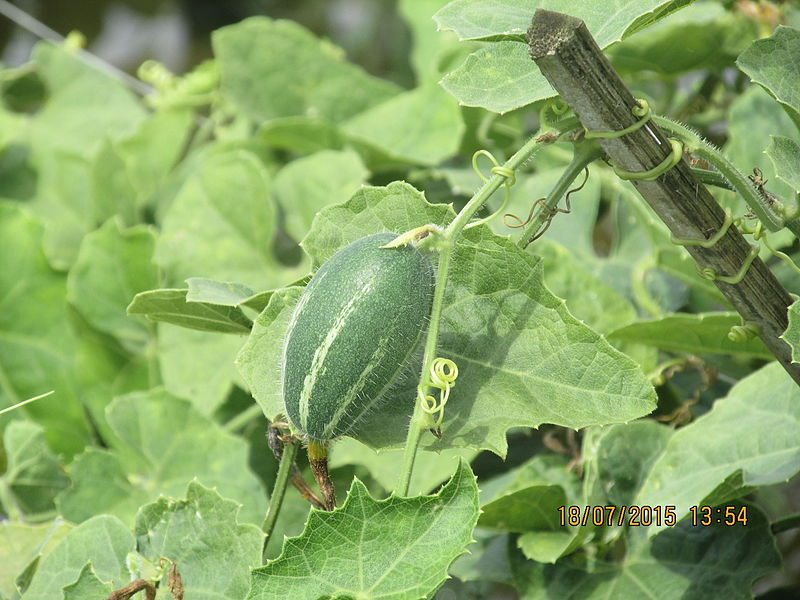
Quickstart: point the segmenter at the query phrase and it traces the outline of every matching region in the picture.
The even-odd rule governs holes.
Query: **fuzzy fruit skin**
[[[287,415],[294,426],[311,440],[324,442],[345,434],[372,408],[413,354],[426,328],[431,309],[435,279],[430,259],[411,245],[387,249],[379,247],[398,237],[393,233],[380,233],[359,239],[335,253],[315,274],[304,290],[290,320],[283,353],[283,396]]]

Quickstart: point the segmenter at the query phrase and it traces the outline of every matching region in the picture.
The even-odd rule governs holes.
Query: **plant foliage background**
[[[426,437],[408,499],[392,496],[415,380],[332,448],[333,475],[343,503],[335,513],[319,513],[290,488],[263,566],[261,525],[277,467],[265,441],[266,422],[280,415],[280,352],[288,317],[311,272],[345,244],[371,233],[447,223],[482,183],[469,164],[473,152],[486,148],[502,163],[537,129],[538,108],[553,93],[528,57],[523,34],[539,5],[581,16],[631,88],[655,108],[702,131],[746,174],[760,168],[769,190],[788,198],[800,191],[800,73],[800,11],[789,3],[651,0],[636,3],[512,0],[401,0],[388,8],[400,49],[389,69],[351,63],[342,49],[293,21],[256,16],[212,32],[213,58],[180,75],[149,62],[139,74],[154,90],[143,98],[81,54],[74,44],[38,43],[25,65],[0,70],[0,409],[52,390],[52,395],[0,416],[0,599],[98,599],[140,577],[161,582],[158,598],[169,598],[166,563],[178,566],[187,599],[450,598],[745,598],[770,592],[787,599],[799,590],[797,517],[800,508],[800,391],[757,339],[735,344],[726,335],[740,321],[636,193],[601,162],[591,166],[586,186],[571,195],[572,213],[557,215],[546,235],[522,252],[502,217],[467,232],[457,246],[445,301],[439,354],[457,361],[461,374],[446,413],[442,440]],[[748,524],[674,527],[563,526],[557,508],[564,505],[675,507],[679,519],[694,505],[747,507]],[[552,187],[571,156],[567,147],[556,143],[518,171],[507,212],[525,218],[533,202]],[[800,292],[800,275],[774,259],[773,270],[789,291]],[[771,243],[798,259],[798,242],[784,230]],[[715,191],[721,203],[746,213],[732,193]],[[796,307],[785,339],[798,347]]]

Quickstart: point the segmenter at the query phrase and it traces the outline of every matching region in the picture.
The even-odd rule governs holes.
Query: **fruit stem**
[[[309,441],[307,451],[310,468],[323,495],[323,501],[325,506],[325,510],[331,511],[336,508],[336,502],[334,486],[330,478],[328,468],[328,448],[326,443],[321,442]]]
[[[265,535],[262,550],[262,556],[264,555],[279,515],[285,494],[291,470],[297,451],[297,443],[293,440],[284,443],[280,460],[279,467],[275,482],[270,499],[269,505],[262,529]]]

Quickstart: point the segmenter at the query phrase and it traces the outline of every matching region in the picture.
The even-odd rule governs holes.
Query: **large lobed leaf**
[[[677,313],[654,319],[632,323],[608,333],[610,340],[624,340],[653,346],[666,351],[696,354],[725,354],[751,356],[770,360],[773,356],[758,337],[740,342],[729,339],[728,334],[732,327],[742,325],[742,318],[736,313],[726,313],[720,312],[697,314]]]
[[[570,315],[562,302],[543,286],[541,260],[518,249],[509,240],[493,235],[485,227],[469,230],[456,248],[443,311],[439,353],[458,362],[460,375],[447,406],[442,441],[432,443],[431,448],[468,447],[489,449],[501,455],[506,452],[505,432],[513,426],[535,426],[548,422],[576,428],[632,419],[652,411],[656,399],[651,385],[635,363],[611,347],[604,339]],[[394,183],[384,188],[363,188],[348,203],[322,210],[302,245],[319,266],[338,249],[365,235],[387,230],[400,232],[428,223],[445,224],[453,216],[448,207],[428,204],[421,194],[405,183]],[[288,319],[301,290],[290,287],[282,293],[273,295],[268,306],[256,320],[251,334],[237,360],[242,375],[268,417],[273,418],[282,411],[280,374],[282,341]],[[352,436],[376,448],[402,444],[413,401],[416,373],[409,371],[403,390],[388,399],[354,429]]]
[[[69,485],[69,480],[64,473],[60,462],[46,444],[43,429],[36,424],[28,421],[13,421],[3,432],[3,445],[5,449],[6,471],[0,478],[0,488],[4,488],[3,500],[15,504],[5,508],[8,515],[14,507],[23,514],[30,516],[53,511],[55,507],[54,500],[57,494]]]
[[[126,564],[127,556],[134,548],[134,538],[129,529],[118,519],[110,515],[98,515],[80,525],[68,533],[60,542],[41,562],[27,590],[22,596],[22,600],[54,600],[62,598],[62,589],[76,582],[80,577],[87,562],[91,563],[94,571],[101,581],[112,581],[112,588],[117,589],[129,583],[130,577]]]
[[[768,485],[786,481],[800,471],[800,390],[778,363],[772,363],[739,382],[726,397],[717,401],[711,411],[691,424],[675,432],[670,438],[663,452],[654,463],[635,500],[634,504],[654,506],[674,505],[679,519],[694,505],[718,503],[741,494],[742,487]]]
[[[466,464],[462,462],[449,482],[436,495],[405,498],[393,496],[381,501],[374,500],[360,481],[354,480],[343,506],[332,512],[312,511],[303,534],[286,540],[280,557],[253,572],[253,581],[248,600],[316,600],[322,597],[351,598],[379,598],[383,600],[415,600],[428,597],[445,581],[450,564],[463,553],[470,542],[479,511],[476,479]]]
[[[254,17],[213,32],[212,40],[215,54],[219,62],[222,93],[246,114],[256,121],[299,115],[322,117],[334,122],[342,121],[396,94],[399,90],[395,85],[367,74],[360,68],[347,62],[342,51],[328,42],[317,39],[306,29],[294,22],[258,17]]]
[[[0,383],[0,407],[4,408],[28,398],[53,390],[52,396],[28,405],[20,413],[3,416],[2,421],[26,413],[43,426],[48,443],[56,451],[71,455],[81,450],[89,436],[76,384],[73,363],[76,341],[68,322],[65,277],[53,271],[42,252],[43,231],[40,225],[19,207],[9,203],[0,203],[0,256],[3,260],[0,272]]]
[[[569,600],[604,600],[610,598],[648,598],[654,600],[724,598],[743,600],[752,597],[751,588],[754,581],[778,567],[780,560],[766,517],[756,507],[748,506],[748,525],[732,527],[719,524],[707,527],[692,526],[688,519],[648,541],[636,540],[621,563],[596,562],[588,568],[567,558],[554,565],[545,565],[511,558],[516,585],[522,600],[544,600],[550,598]]]
[[[142,225],[124,230],[116,219],[111,219],[100,228],[84,237],[77,259],[70,271],[67,282],[68,298],[96,329],[117,337],[124,346],[140,352],[149,339],[149,333],[144,321],[126,316],[125,309],[132,297],[139,292],[158,286],[158,269],[152,261],[155,236],[152,230]]]
[[[44,556],[48,554],[73,527],[59,518],[51,522],[38,525],[32,525],[10,521],[3,521],[0,525],[0,591],[0,597],[11,599],[19,597],[20,583],[29,582],[32,575]]]
[[[58,506],[62,514],[73,522],[80,522],[101,511],[112,514],[131,522],[140,505],[155,499],[160,495],[179,496],[194,477],[206,486],[216,486],[223,495],[244,504],[243,519],[249,522],[260,522],[266,509],[264,488],[247,466],[247,446],[244,441],[224,431],[196,411],[189,402],[179,399],[164,391],[156,389],[145,393],[135,393],[117,398],[107,407],[107,420],[121,442],[110,450],[91,448],[82,454],[70,465],[69,472],[73,485],[58,497]]]
[[[137,515],[134,533],[137,541],[137,550],[155,565],[164,557],[173,563],[180,575],[186,598],[197,600],[240,600],[249,590],[249,569],[260,564],[263,535],[255,525],[239,524],[236,517],[240,507],[236,502],[222,498],[218,493],[193,482],[188,487],[184,499],[159,498],[156,502],[142,507]],[[162,587],[166,587],[167,573],[162,579]],[[213,568],[209,568],[209,560],[214,562]]]
[[[469,55],[464,63],[442,79],[442,86],[465,105],[482,107],[495,112],[502,113],[556,94],[530,58],[524,37],[536,9],[540,8],[566,13],[584,20],[600,47],[604,48],[642,29],[689,3],[693,0],[649,0],[634,2],[627,0],[600,0],[577,3],[571,0],[454,0],[435,15],[439,28],[453,30],[463,39],[480,39],[497,41]]]

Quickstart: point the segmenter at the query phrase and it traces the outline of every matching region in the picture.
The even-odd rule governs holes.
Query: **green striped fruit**
[[[337,252],[316,272],[301,296],[290,320],[283,355],[283,394],[286,412],[293,425],[312,440],[324,442],[347,433],[381,398],[395,378],[411,358],[425,331],[431,308],[434,285],[433,269],[428,258],[411,245],[388,249],[380,248],[398,236],[393,233],[381,233],[359,239]]]

